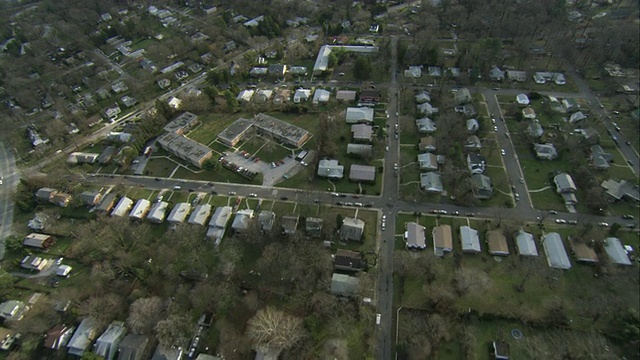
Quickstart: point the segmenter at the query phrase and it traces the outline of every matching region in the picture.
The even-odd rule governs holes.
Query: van
[[[173,190],[181,190],[181,186],[176,185],[176,186],[173,187]]]
[[[380,325],[381,321],[381,315],[379,312],[376,316],[376,325]]]

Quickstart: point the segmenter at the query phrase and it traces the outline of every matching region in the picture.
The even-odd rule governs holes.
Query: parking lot
[[[234,152],[224,156],[224,159],[239,166],[254,172],[263,174],[263,186],[271,186],[283,179],[283,176],[292,176],[302,169],[304,167],[292,157],[285,157],[278,162],[268,163],[258,159],[260,158],[247,157],[240,152]]]

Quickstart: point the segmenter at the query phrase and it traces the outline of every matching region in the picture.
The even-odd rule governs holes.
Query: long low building
[[[121,217],[126,215],[129,211],[133,205],[133,200],[127,197],[122,197],[113,209],[111,213],[111,216],[117,216]]]
[[[182,202],[184,203],[178,203],[172,210],[167,218],[167,221],[172,224],[179,224],[184,222],[191,209],[191,204]]]
[[[169,204],[167,202],[161,201],[156,203],[151,207],[151,208],[148,215],[147,214],[147,219],[152,222],[159,223],[163,222],[166,216],[166,212]]]
[[[215,245],[218,245],[224,236],[225,232],[226,226],[231,216],[232,210],[231,206],[224,206],[216,208],[216,209],[209,222],[209,228],[206,235],[209,238],[213,240]]]
[[[542,238],[542,243],[544,251],[548,261],[548,265],[553,268],[557,268],[566,270],[571,268],[571,264],[565,248],[562,241],[561,235],[555,232],[545,234]]]
[[[212,150],[208,147],[184,136],[174,133],[166,133],[166,134],[158,138],[158,144],[167,151],[181,159],[186,161],[199,168],[202,168],[204,162],[212,157]]]
[[[188,220],[189,225],[190,224],[203,226],[205,224],[211,212],[212,206],[208,204],[203,204],[197,206],[191,214]]]
[[[143,199],[139,199],[133,208],[129,215],[130,218],[136,220],[140,220],[144,218],[149,210],[151,206],[151,204],[149,200]]]

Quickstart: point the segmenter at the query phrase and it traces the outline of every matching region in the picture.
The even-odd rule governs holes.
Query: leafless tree
[[[150,334],[155,325],[162,317],[163,306],[162,301],[159,297],[151,297],[149,298],[142,298],[138,299],[131,304],[129,308],[129,315],[127,319],[127,325],[134,334]]]
[[[185,346],[193,330],[191,327],[192,322],[187,315],[174,315],[169,316],[166,318],[157,322],[155,326],[156,336],[161,345],[168,346]]]
[[[474,295],[482,292],[491,287],[491,280],[485,272],[477,269],[462,268],[457,270],[455,276],[454,281],[456,292],[461,296],[468,295],[466,294]]]
[[[106,324],[118,316],[123,309],[123,300],[121,296],[113,293],[107,293],[93,296],[81,303],[78,310],[79,314],[87,316],[92,319],[97,321],[102,324]]]
[[[267,307],[260,310],[249,320],[247,332],[249,337],[257,347],[264,347],[276,350],[281,350],[292,347],[306,334],[300,318],[295,317],[271,307]]]

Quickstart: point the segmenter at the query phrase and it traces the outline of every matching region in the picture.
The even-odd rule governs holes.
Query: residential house
[[[133,334],[128,334],[120,343],[118,347],[119,355],[117,360],[141,360],[146,358],[145,355],[147,348],[149,344],[149,338],[143,335]]]
[[[454,67],[451,67],[447,68],[447,74],[451,77],[455,78],[459,78],[461,76],[461,72],[460,68]]]
[[[473,118],[471,119],[466,120],[466,124],[467,132],[472,134],[478,131],[479,129],[479,124],[477,120]]]
[[[50,330],[45,336],[44,343],[44,348],[52,350],[58,350],[66,346],[68,342],[73,334],[75,327],[71,326],[71,327],[64,325],[57,325]]]
[[[367,182],[371,183],[375,181],[376,170],[375,166],[352,164],[350,168],[349,176],[349,180],[356,182]]]
[[[553,80],[556,85],[564,85],[566,84],[566,80],[564,75],[561,73],[555,73],[553,77]]]
[[[80,194],[80,198],[85,205],[94,206],[98,204],[102,198],[102,194],[97,190],[94,190],[90,191],[85,191]]]
[[[43,200],[47,201],[51,201],[52,200],[54,195],[57,194],[57,190],[50,188],[45,187],[37,190],[36,194],[35,194],[37,198]]]
[[[475,254],[481,252],[480,241],[478,231],[468,226],[460,226],[459,230],[460,232],[460,236],[462,248],[462,251],[466,253],[473,253]]]
[[[254,67],[249,71],[249,75],[253,77],[259,77],[266,76],[268,72],[268,68],[266,67]]]
[[[570,123],[573,124],[580,122],[588,118],[587,117],[582,111],[578,111],[570,115],[569,120]]]
[[[336,94],[336,99],[340,101],[347,101],[345,102],[351,101],[355,101],[356,95],[356,91],[350,90],[338,90]]]
[[[183,356],[183,351],[182,347],[170,347],[159,344],[156,348],[153,355],[152,354],[151,360],[181,360]]]
[[[359,279],[356,277],[343,274],[334,273],[332,276],[330,292],[335,295],[340,296],[349,297],[353,297],[358,294],[359,284]]]
[[[481,149],[482,145],[481,141],[479,137],[475,135],[472,135],[468,137],[462,148],[466,151],[477,151]]]
[[[427,91],[423,90],[422,90],[415,95],[415,102],[419,104],[432,101],[431,100],[431,97],[429,93]]]
[[[364,122],[369,123],[373,122],[373,118],[374,112],[373,108],[365,107],[348,107],[346,111],[346,115],[345,119],[348,124],[352,124]]]
[[[334,257],[334,269],[336,270],[348,272],[357,272],[364,269],[364,264],[361,253],[345,249],[338,249]]]
[[[573,98],[564,98],[561,103],[567,113],[572,113],[579,110],[581,108],[580,107],[577,101]]]
[[[473,187],[473,193],[475,198],[480,199],[490,199],[493,194],[493,189],[491,179],[487,176],[483,174],[471,174],[471,179]]]
[[[486,234],[488,249],[489,254],[495,256],[505,256],[509,255],[509,250],[506,238],[503,233],[499,230],[489,230]]]
[[[574,204],[577,203],[577,199],[575,199],[574,193],[578,190],[572,178],[569,174],[565,173],[560,173],[554,177],[554,184],[556,185],[556,189],[557,193],[562,194],[563,198],[565,198],[565,203],[570,203]]]
[[[364,89],[360,91],[360,95],[359,102],[363,104],[374,104],[381,100],[382,96],[381,97],[381,92],[378,90],[364,90]]]
[[[421,151],[432,152],[436,150],[436,141],[434,137],[432,136],[424,136],[426,137],[421,137],[419,145],[419,150]]]
[[[521,105],[526,106],[530,104],[530,101],[527,95],[523,93],[521,93],[516,95],[516,101],[518,105]]]
[[[283,77],[287,71],[287,65],[283,64],[272,64],[268,66],[268,72],[269,76],[276,77]]]
[[[276,216],[274,212],[266,210],[261,210],[259,214],[258,215],[258,222],[260,225],[262,231],[266,232],[270,232],[272,229],[275,222],[275,220]]]
[[[49,217],[45,214],[41,212],[37,212],[34,217],[33,219],[29,220],[28,225],[28,227],[32,230],[36,231],[43,230],[48,223]]]
[[[280,222],[281,227],[282,225],[282,230],[285,235],[290,235],[295,233],[298,227],[299,221],[299,216],[297,215],[286,215],[281,217]]]
[[[287,69],[287,70],[289,74],[296,76],[306,76],[307,74],[307,67],[303,66],[292,66]],[[355,98],[355,91],[353,91],[354,93],[354,100]]]
[[[130,218],[134,220],[140,220],[144,218],[149,210],[151,206],[151,202],[145,199],[139,199],[131,211],[129,215]]]
[[[276,90],[275,95],[273,101],[274,104],[283,104],[289,101],[291,96],[291,90],[284,88],[280,88]]]
[[[312,101],[313,104],[325,103],[329,101],[330,97],[330,91],[329,91],[322,89],[316,89]]]
[[[614,237],[609,237],[604,240],[604,249],[608,256],[611,262],[620,265],[625,265],[630,266],[632,264],[625,248],[619,239]]]
[[[439,165],[438,164],[436,155],[435,155],[431,153],[420,153],[422,154],[418,154],[418,159],[419,169],[425,171],[433,171],[437,170]]]
[[[607,179],[601,183],[601,187],[605,189],[606,193],[616,201],[623,200],[631,201],[636,203],[640,202],[640,189],[637,185],[627,181],[623,180],[617,182],[611,179]]]
[[[299,103],[304,101],[308,101],[311,95],[311,90],[309,89],[296,89],[293,98],[293,102],[295,103]]]
[[[23,242],[23,246],[31,247],[43,250],[46,250],[55,244],[55,240],[52,236],[44,234],[36,233],[31,233],[24,238]]]
[[[21,320],[26,312],[30,309],[24,302],[16,300],[7,300],[0,304],[0,317],[6,320],[13,321],[17,321]]]
[[[127,197],[122,197],[118,202],[111,212],[111,216],[116,216],[120,217],[124,216],[129,213],[130,210],[133,204],[133,200]]]
[[[167,103],[170,107],[174,109],[178,109],[180,108],[183,101],[180,99],[176,97],[170,97],[167,101]],[[240,100],[242,99],[237,99]]]
[[[424,116],[430,116],[439,112],[438,108],[433,107],[428,101],[424,103],[416,105],[418,114],[420,114]]]
[[[118,346],[125,334],[126,330],[124,322],[118,321],[114,321],[109,325],[107,329],[96,341],[93,352],[106,360],[113,360],[118,350]]]
[[[155,223],[161,223],[165,220],[166,214],[168,208],[169,202],[161,201],[152,205],[147,216],[148,220]]]
[[[526,108],[522,109],[522,115],[525,119],[529,119],[531,120],[536,119],[536,115],[535,110],[531,107],[524,107]]]
[[[354,142],[362,142],[369,143],[372,141],[373,133],[373,127],[368,124],[355,124],[351,126],[351,130]]]
[[[251,100],[255,92],[255,91],[250,89],[247,89],[240,91],[236,98],[236,100],[241,101],[247,103]]]
[[[210,204],[201,204],[196,206],[194,210],[191,214],[188,220],[188,223],[194,225],[199,225],[201,226],[205,224],[208,217],[209,217],[212,207]]]
[[[465,117],[472,117],[477,115],[477,112],[474,107],[473,104],[466,104],[464,105],[455,107],[455,111],[464,114]]]
[[[539,123],[535,122],[531,122],[527,127],[527,134],[534,138],[539,138],[543,135],[544,131],[542,126]]]
[[[472,101],[472,97],[470,92],[468,88],[462,88],[457,90],[454,94],[454,101],[456,105],[463,105],[471,102]]]
[[[373,151],[373,146],[369,144],[357,144],[349,143],[347,146],[347,154],[354,154],[359,155],[364,157],[371,156],[371,155]]]
[[[224,236],[225,232],[226,226],[230,218],[233,209],[229,206],[225,206],[216,208],[216,209],[209,222],[209,227],[207,231],[206,237],[212,239],[213,239],[215,245],[217,246],[220,242]]]
[[[538,256],[538,253],[534,237],[531,233],[527,233],[521,229],[515,234],[516,243],[516,247],[519,255],[524,256]]]
[[[175,225],[183,223],[187,217],[187,216],[191,210],[191,204],[183,202],[175,205],[169,214],[167,218],[168,222]]]
[[[503,81],[505,78],[505,72],[503,71],[498,67],[493,67],[489,72],[489,77],[491,81]]]
[[[69,354],[81,357],[87,348],[88,348],[95,337],[97,335],[98,325],[95,321],[89,318],[84,318],[81,322],[69,342],[67,346]]]
[[[507,70],[507,77],[510,81],[525,82],[526,80],[526,72],[524,71],[511,70]]]
[[[572,254],[578,262],[591,263],[596,263],[599,261],[594,249],[579,239],[569,236],[568,238],[571,251]]]
[[[419,66],[409,66],[408,69],[404,70],[404,76],[406,77],[415,78],[419,78],[422,76],[422,72],[423,66],[421,65]]]
[[[415,121],[419,133],[423,133],[429,134],[433,133],[437,130],[435,124],[431,119],[427,118],[420,118]]]
[[[234,219],[231,226],[234,231],[238,232],[242,232],[248,230],[251,225],[252,220],[254,217],[254,211],[251,209],[243,209],[236,212]]]
[[[116,146],[108,146],[99,155],[96,160],[100,165],[106,165],[110,163],[117,150]],[[118,141],[125,143],[131,141],[131,134],[125,133],[116,133]],[[114,138],[113,133],[108,134],[112,138]]]
[[[316,237],[320,237],[322,233],[323,223],[323,218],[307,217],[305,223],[305,233],[309,236]]]
[[[609,168],[610,164],[613,160],[612,154],[605,152],[600,145],[591,145],[591,152],[590,161],[593,168],[597,170],[605,170]]]
[[[338,164],[338,160],[323,159],[319,161],[318,170],[317,175],[321,177],[325,177],[333,179],[342,179],[344,174],[344,166]]]
[[[74,165],[87,163],[88,164],[94,164],[97,160],[100,154],[94,153],[72,152],[67,159],[67,163]]]
[[[365,224],[363,220],[357,218],[345,217],[339,231],[339,235],[341,240],[346,241],[362,241],[362,237],[364,229]]]
[[[428,68],[428,76],[433,77],[441,77],[442,75],[442,69],[439,67],[435,66],[431,66],[429,67]]]
[[[435,172],[428,172],[426,173],[421,173],[420,178],[420,187],[428,192],[437,193],[443,193],[443,186],[442,182],[441,175]]]
[[[546,143],[542,144],[536,143],[534,145],[534,150],[538,159],[545,160],[552,160],[557,159],[558,155],[557,151],[552,143]]]
[[[553,268],[556,268],[566,270],[571,268],[571,264],[567,254],[560,235],[556,232],[552,232],[543,235],[541,240],[545,254],[547,258],[548,265]]]
[[[404,236],[407,248],[413,250],[424,250],[426,247],[426,236],[425,227],[417,223],[413,222],[409,222],[405,224],[406,230]]]
[[[106,213],[110,212],[113,208],[116,202],[116,194],[110,193],[105,196],[97,207],[97,211],[102,213]]]
[[[441,257],[444,256],[446,252],[451,252],[453,248],[452,235],[451,226],[446,224],[434,227],[432,231],[432,236],[434,244],[434,254]]]
[[[467,155],[467,160],[468,168],[472,175],[475,174],[483,174],[485,170],[486,166],[486,161],[485,157],[477,153],[471,153]]]

